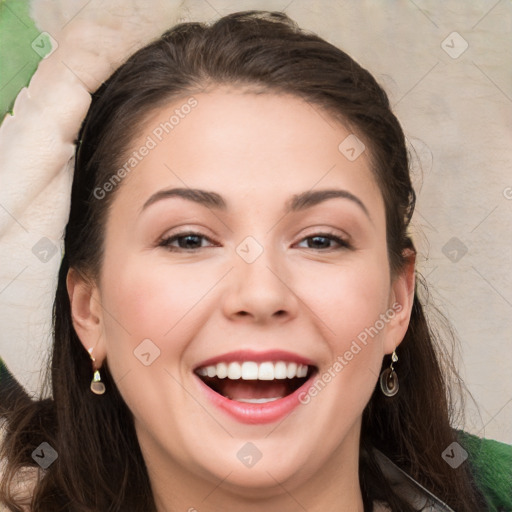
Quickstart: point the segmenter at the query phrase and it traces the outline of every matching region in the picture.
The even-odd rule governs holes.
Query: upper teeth
[[[301,378],[306,377],[308,370],[308,366],[291,362],[287,363],[282,361],[276,362],[265,362],[259,363],[250,361],[246,361],[242,363],[236,362],[224,363],[198,368],[197,373],[202,376],[215,377],[222,379],[226,378],[234,380],[238,379],[249,380],[260,380],[289,379],[297,377]]]

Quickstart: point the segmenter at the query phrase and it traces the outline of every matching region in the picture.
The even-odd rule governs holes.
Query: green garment
[[[487,500],[489,505],[488,512],[512,512],[512,445],[505,444],[494,440],[481,438],[463,431],[457,431],[460,443],[468,453],[468,459],[473,469],[476,481]]]
[[[0,122],[8,112],[12,113],[13,103],[20,90],[27,86],[42,57],[50,52],[51,48],[48,37],[44,34],[40,34],[29,14],[29,3],[25,0],[0,0]]]

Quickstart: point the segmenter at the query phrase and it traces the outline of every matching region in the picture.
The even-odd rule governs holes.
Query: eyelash
[[[191,253],[196,252],[204,248],[202,247],[191,249],[187,249],[171,246],[170,244],[176,240],[190,236],[202,238],[214,243],[209,237],[197,232],[182,232],[161,239],[158,244],[159,247],[163,247],[172,252],[178,252],[182,251]],[[315,238],[325,238],[334,241],[339,244],[339,248],[330,249],[335,251],[340,250],[352,249],[351,244],[346,240],[332,233],[326,232],[321,232],[303,238],[299,242]],[[326,250],[318,249],[322,252],[329,252],[329,249]]]

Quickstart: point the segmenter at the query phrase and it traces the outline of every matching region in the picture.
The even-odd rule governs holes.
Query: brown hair
[[[35,489],[32,511],[155,511],[149,480],[134,428],[132,415],[119,393],[105,363],[102,376],[108,391],[100,397],[90,393],[91,363],[73,328],[66,284],[67,271],[72,267],[91,279],[97,278],[101,267],[105,220],[116,189],[99,201],[93,192],[114,175],[146,115],[168,102],[222,84],[247,87],[251,90],[296,95],[352,128],[369,148],[374,172],[385,202],[388,251],[392,276],[397,274],[407,261],[407,249],[415,251],[407,230],[416,199],[410,180],[408,154],[402,129],[392,111],[386,94],[370,74],[345,53],[314,34],[301,30],[282,12],[246,11],[225,16],[211,26],[199,23],[181,23],[165,33],[162,37],[130,57],[97,91],[81,129],[76,157],[69,221],[65,233],[65,252],[60,268],[53,313],[54,339],[51,361],[52,397],[34,401],[22,400],[9,416],[6,441],[1,454],[9,461],[0,499],[18,511],[9,490],[9,480],[22,466],[35,465],[30,453],[44,440],[58,451],[59,457],[46,471]],[[373,500],[382,500],[401,512],[414,510],[395,493],[377,465],[372,446],[377,448],[458,512],[469,512],[486,507],[466,463],[453,470],[440,455],[457,437],[450,424],[453,412],[445,372],[460,382],[448,357],[444,365],[441,347],[426,320],[420,298],[421,281],[418,276],[410,326],[398,350],[399,360],[396,366],[400,381],[400,392],[392,398],[384,397],[377,386],[363,414],[359,472],[365,510],[371,510]],[[390,364],[387,355],[382,362],[382,370]]]

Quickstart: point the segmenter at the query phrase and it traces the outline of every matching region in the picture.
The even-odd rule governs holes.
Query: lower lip
[[[201,380],[195,373],[194,376],[199,383],[201,390],[212,403],[219,408],[230,415],[238,421],[247,424],[265,424],[275,422],[280,420],[289,414],[301,404],[299,397],[305,395],[314,382],[315,372],[311,376],[304,384],[292,393],[280,399],[261,404],[253,404],[231,400],[214,391]]]

